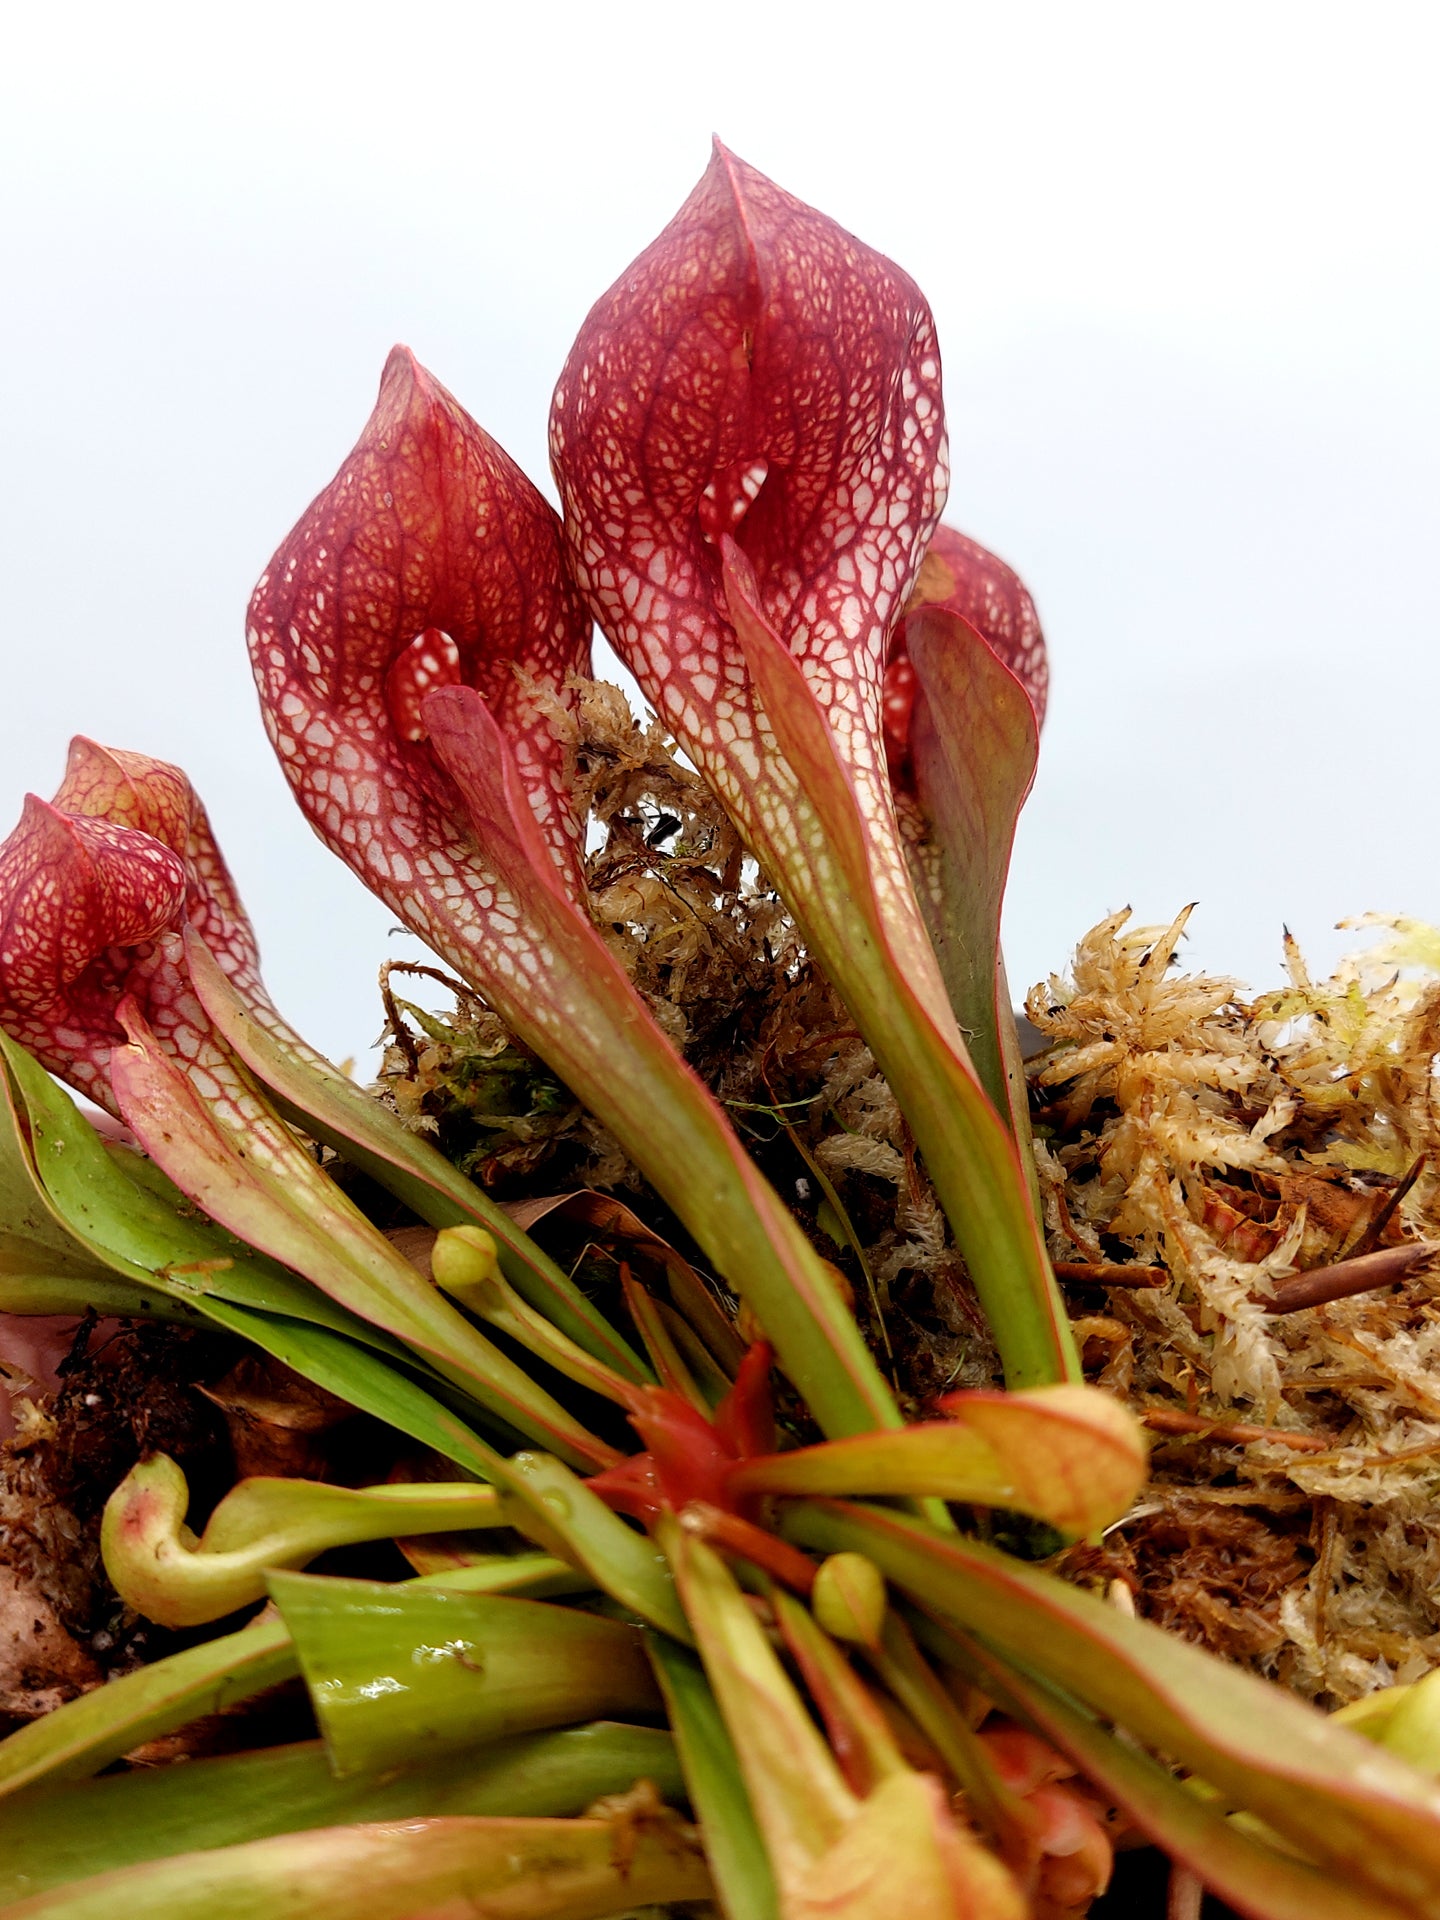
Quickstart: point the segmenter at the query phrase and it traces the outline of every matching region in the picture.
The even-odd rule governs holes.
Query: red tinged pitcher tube
[[[982,1086],[960,1033],[907,866],[886,760],[883,703],[887,648],[936,526],[947,483],[938,347],[924,296],[902,270],[718,145],[708,171],[673,221],[591,309],[556,388],[550,442],[573,568],[597,620],[737,825],[847,1005],[908,1117],[985,1307],[1012,1385],[1074,1376],[1076,1360],[1013,1138]]]

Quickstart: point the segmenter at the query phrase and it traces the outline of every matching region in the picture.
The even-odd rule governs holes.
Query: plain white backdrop
[[[259,928],[271,990],[292,1019],[333,1055],[363,1055],[378,1029],[377,964],[417,952],[303,826],[262,735],[244,653],[242,615],[253,577],[359,433],[389,346],[404,339],[547,490],[544,431],[551,385],[586,308],[675,211],[706,163],[710,132],[911,270],[941,327],[955,475],[948,518],[1010,559],[1035,591],[1050,641],[1054,683],[1040,778],[1022,826],[1009,903],[1006,952],[1017,989],[1059,964],[1092,921],[1127,902],[1146,920],[1199,901],[1186,960],[1266,985],[1276,979],[1282,921],[1325,963],[1343,947],[1333,921],[1370,908],[1440,919],[1436,510],[1440,502],[1440,270],[1436,250],[1435,13],[1427,6],[1019,4],[799,5],[508,7],[459,3],[64,6],[12,14],[0,66],[0,423],[0,616],[4,622],[3,835],[28,789],[53,791],[72,732],[180,761],[201,790]]]

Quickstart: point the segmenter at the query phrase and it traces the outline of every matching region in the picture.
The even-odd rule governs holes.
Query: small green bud
[[[844,1551],[825,1558],[817,1570],[811,1600],[815,1620],[834,1638],[873,1647],[880,1639],[887,1605],[885,1579],[873,1561],[858,1552]]]
[[[483,1314],[493,1298],[500,1272],[496,1242],[489,1232],[477,1225],[466,1224],[440,1230],[431,1252],[431,1270],[437,1287],[461,1304]]]

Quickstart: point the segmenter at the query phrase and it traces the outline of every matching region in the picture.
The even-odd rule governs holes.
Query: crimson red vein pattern
[[[797,659],[833,733],[867,814],[883,833],[890,806],[881,749],[880,706],[886,636],[907,595],[944,498],[946,475],[939,359],[930,312],[917,287],[899,268],[717,145],[709,169],[673,222],[593,307],[560,378],[551,413],[551,450],[576,574],[604,628],[663,719],[753,834],[763,741],[744,659],[726,608],[719,543],[730,533],[753,569],[761,614]]]
[[[252,598],[250,644],[267,728],[297,797],[321,837],[405,923],[466,978],[481,982],[518,1020],[541,1006],[553,1039],[575,1022],[569,981],[533,911],[535,890],[564,898],[573,914],[579,871],[552,858],[564,847],[573,859],[572,811],[559,744],[531,697],[534,685],[563,698],[565,673],[586,666],[590,621],[563,572],[558,520],[526,479],[404,351],[387,365],[378,405],[355,451],[278,552]],[[463,716],[468,751],[479,754],[508,790],[503,803],[473,819],[438,747],[456,729],[431,727],[440,712]],[[512,839],[510,775],[535,844],[507,868],[495,843]]]
[[[115,1009],[126,993],[173,1002],[175,985],[161,950],[162,935],[180,921],[187,889],[183,863],[172,851],[147,834],[112,821],[75,816],[32,795],[27,797],[20,824],[0,848],[0,1024],[43,1063],[112,1112],[117,1111],[107,1075],[111,1051],[125,1040]]]
[[[530,803],[556,861],[574,887],[579,828],[569,790],[565,752],[546,711],[566,699],[565,676],[588,668],[590,620],[565,570],[558,519],[524,474],[404,348],[396,348],[385,368],[377,405],[353,453],[276,554],[251,598],[250,652],[267,731],[302,806],[320,836],[395,910],[425,871],[442,892],[480,900],[485,882],[456,790],[431,750],[421,712],[426,693],[446,684],[465,684],[480,692],[512,745]]]
[[[266,1117],[252,1086],[218,1036],[192,985],[181,931],[187,923],[203,936],[256,1015],[279,1026],[261,981],[254,935],[194,789],[182,770],[142,755],[102,748],[83,738],[72,742],[65,778],[52,804],[29,796],[21,823],[0,851],[0,1024],[46,1066],[114,1115],[122,1113],[111,1071],[113,1049],[125,1044],[127,1022],[138,1016],[199,1093],[238,1126],[258,1127]]]
[[[955,529],[943,525],[937,527],[905,610],[906,616],[927,605],[955,613],[979,632],[997,658],[1015,675],[1034,708],[1037,730],[1043,722],[1048,698],[1049,672],[1047,651],[1034,601],[1018,575],[993,553]],[[914,786],[910,760],[910,727],[917,690],[903,619],[896,624],[890,640],[884,687],[885,738],[892,779],[903,792]]]
[[[259,952],[253,928],[215,838],[203,805],[185,773],[173,765],[145,755],[104,747],[81,736],[71,742],[65,775],[55,797],[54,806],[70,814],[109,821],[148,834],[182,859],[186,877],[185,914],[248,1004],[268,1008],[269,1003],[259,972]]]

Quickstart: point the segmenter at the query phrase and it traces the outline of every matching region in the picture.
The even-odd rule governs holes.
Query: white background
[[[1040,779],[1021,831],[1006,934],[1013,985],[1056,967],[1092,920],[1127,902],[1149,920],[1198,899],[1187,960],[1266,984],[1276,978],[1282,921],[1328,961],[1337,917],[1375,907],[1439,918],[1435,541],[1440,404],[1434,13],[1426,6],[1159,4],[680,5],[296,4],[28,7],[12,16],[0,55],[0,390],[0,599],[5,667],[2,834],[28,788],[53,791],[72,731],[181,761],[202,791],[260,930],[271,989],[295,1022],[334,1055],[362,1054],[378,1029],[377,962],[415,951],[303,827],[261,733],[243,649],[242,614],[253,577],[359,433],[388,347],[404,339],[542,484],[550,387],[587,305],[671,216],[706,163],[710,132],[908,267],[932,299],[945,356],[955,475],[948,519],[1001,551],[1032,584],[1050,640],[1055,682]]]

